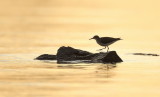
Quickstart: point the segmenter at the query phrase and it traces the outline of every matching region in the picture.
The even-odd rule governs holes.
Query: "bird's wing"
[[[101,37],[101,43],[105,43],[103,44],[107,43],[105,42],[110,43],[121,39],[117,38],[107,37]]]

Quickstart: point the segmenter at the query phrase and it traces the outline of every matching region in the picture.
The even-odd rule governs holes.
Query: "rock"
[[[93,54],[89,52],[80,50],[79,49],[75,49],[71,47],[63,47],[65,46],[61,47],[58,49],[57,56],[57,61],[58,63],[63,61],[67,61],[82,60],[91,60],[91,57],[89,57],[93,55]]]
[[[123,62],[123,60],[117,55],[116,51],[111,51],[107,53],[99,53],[93,57],[91,62],[96,63],[114,63]]]
[[[57,63],[62,64],[60,63],[65,63],[67,64],[72,63],[76,64],[74,63],[112,63],[123,62],[123,60],[117,55],[116,51],[111,51],[107,53],[108,52],[104,53],[106,52],[100,53],[102,52],[98,53],[93,53],[86,51],[78,49],[75,49],[71,47],[63,47],[65,46],[61,47],[58,50],[57,55],[53,55],[45,54],[41,55],[35,59],[40,60],[57,60]]]
[[[66,61],[72,61],[79,60],[77,61],[82,60],[83,63],[86,59],[88,61],[86,62],[97,63],[112,63],[123,62],[121,58],[119,57],[115,51],[111,51],[107,53],[95,53],[95,54],[85,51],[77,49],[75,49],[71,47],[62,47],[58,49],[57,56],[57,61],[58,63],[62,63]]]
[[[116,51],[111,51],[101,60],[105,63],[112,63],[123,62],[123,60],[117,55]]]
[[[149,54],[145,53],[133,53],[133,55],[138,55],[151,56],[160,56],[160,55],[156,54],[148,53]]]
[[[57,60],[56,55],[42,54],[44,55],[41,55],[34,59],[39,60],[56,60],[56,58]]]

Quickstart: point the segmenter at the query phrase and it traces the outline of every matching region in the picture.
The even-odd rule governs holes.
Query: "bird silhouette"
[[[120,38],[106,37],[100,37],[97,35],[96,35],[92,38],[88,40],[95,39],[97,43],[101,46],[104,46],[105,48],[99,49],[100,50],[106,49],[107,46],[108,49],[107,50],[108,53],[109,48],[109,44],[110,45],[119,40],[123,40]]]

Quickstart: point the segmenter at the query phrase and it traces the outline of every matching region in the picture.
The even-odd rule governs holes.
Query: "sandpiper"
[[[106,46],[108,48],[107,51],[108,53],[109,48],[108,46],[115,42],[119,40],[123,40],[119,38],[105,37],[100,37],[97,35],[96,35],[92,38],[88,40],[95,39],[97,43],[101,46],[105,46],[105,48],[99,49],[100,50],[106,49]]]

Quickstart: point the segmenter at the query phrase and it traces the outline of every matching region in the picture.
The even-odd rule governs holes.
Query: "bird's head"
[[[99,39],[99,37],[100,36],[96,35],[92,38],[88,40],[95,39]]]

